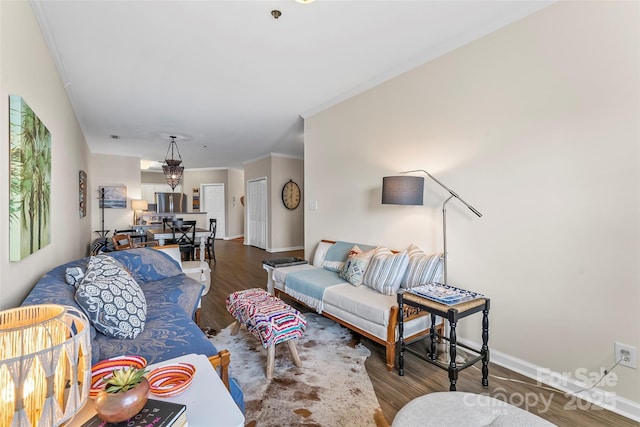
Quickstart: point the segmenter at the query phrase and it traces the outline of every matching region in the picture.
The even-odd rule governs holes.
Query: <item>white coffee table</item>
[[[147,366],[149,370],[170,364],[182,362],[193,364],[196,368],[196,374],[191,385],[183,392],[175,397],[161,398],[150,394],[150,398],[180,403],[187,405],[187,421],[189,427],[244,427],[244,416],[236,404],[217,373],[211,365],[207,357],[203,355],[190,354]],[[93,398],[89,400],[80,413],[74,417],[69,426],[74,427],[80,426],[95,414]]]

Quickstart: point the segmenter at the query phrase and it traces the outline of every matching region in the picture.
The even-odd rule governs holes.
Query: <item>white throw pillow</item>
[[[149,246],[154,249],[165,253],[173,259],[179,264],[181,269],[183,269],[180,250],[178,245],[174,245],[154,246]]]
[[[323,268],[323,263],[327,252],[334,243],[320,241],[316,249],[313,260],[313,265],[319,268]]]
[[[408,255],[406,251],[396,254],[387,248],[382,247],[374,250],[373,256],[366,270],[364,277],[364,284],[369,287],[385,295],[392,295],[397,292],[400,286],[408,264]]]

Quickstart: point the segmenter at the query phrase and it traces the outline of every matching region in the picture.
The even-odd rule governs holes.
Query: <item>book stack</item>
[[[139,413],[129,420],[119,423],[108,423],[102,420],[96,415],[82,425],[82,427],[181,427],[186,426],[187,422],[186,413],[186,405],[153,399],[148,399],[147,403]]]
[[[408,290],[407,292],[447,305],[455,305],[464,302],[480,298],[484,298],[484,295],[478,293],[439,283],[433,283],[429,284],[417,286]]]
[[[262,263],[275,268],[284,267],[307,264],[309,262],[303,259],[294,257],[288,258],[275,259],[263,261]]]

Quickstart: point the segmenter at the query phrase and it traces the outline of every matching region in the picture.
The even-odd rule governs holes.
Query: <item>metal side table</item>
[[[488,317],[490,305],[490,298],[480,298],[453,305],[446,305],[405,291],[397,293],[397,298],[399,310],[399,337],[400,343],[399,366],[399,376],[404,375],[404,354],[405,350],[448,372],[450,383],[450,391],[456,391],[456,384],[459,372],[482,360],[482,386],[488,386],[488,376],[489,350],[488,346],[489,330],[489,324]],[[406,346],[406,345],[424,338],[420,338],[406,343],[403,336],[404,330],[403,308],[405,304],[430,313],[432,324],[435,324],[436,316],[440,316],[448,320],[450,327],[449,337],[443,336],[435,332],[435,328],[431,328],[429,336],[430,342],[429,351],[426,355]],[[476,349],[457,342],[456,329],[459,320],[477,312],[482,312],[483,316],[482,323],[482,345],[480,349]],[[447,364],[437,360],[436,355],[436,338],[449,340],[450,362]],[[456,362],[456,346],[460,346],[479,355],[472,358],[459,367]]]

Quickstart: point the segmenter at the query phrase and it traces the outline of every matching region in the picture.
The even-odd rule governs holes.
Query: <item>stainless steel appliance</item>
[[[155,194],[156,206],[157,204],[156,212],[187,212],[187,195],[183,193],[168,193],[156,192]]]

